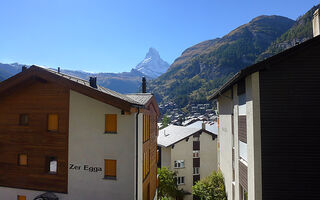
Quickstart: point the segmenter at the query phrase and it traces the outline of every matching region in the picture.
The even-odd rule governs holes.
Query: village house
[[[159,167],[166,167],[176,172],[177,174],[177,182],[179,189],[183,189],[188,194],[183,198],[189,200],[193,199],[192,192],[192,186],[201,179],[211,174],[213,170],[217,170],[217,134],[216,136],[217,126],[206,123],[199,122],[201,123],[196,122],[188,126],[181,126],[171,125],[159,131],[158,141],[159,157]]]
[[[218,165],[224,176],[228,200],[242,200],[246,199],[253,200],[286,199],[319,199],[319,181],[320,175],[319,171],[320,151],[319,141],[320,137],[319,131],[320,95],[320,57],[319,14],[316,10],[313,23],[315,37],[254,65],[247,67],[236,74],[212,95],[211,100],[217,100],[219,116],[218,141]]]
[[[153,95],[146,92],[145,79],[143,83],[143,93],[123,95],[97,85],[96,78],[92,78],[88,81],[60,73],[60,70],[56,71],[32,65],[29,69],[23,68],[22,72],[0,83],[0,199],[7,200],[30,200],[37,199],[43,195],[54,199],[67,200],[110,199],[125,200],[132,199],[141,200],[156,199],[157,181],[157,165],[156,161],[157,143],[157,121],[160,114],[158,106]]]

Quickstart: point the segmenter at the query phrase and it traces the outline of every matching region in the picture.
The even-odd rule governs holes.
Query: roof
[[[320,45],[320,35],[319,35],[300,44],[290,48],[280,53],[266,59],[262,61],[247,67],[243,69],[238,72],[224,84],[211,96],[210,95],[209,100],[213,100],[232,87],[232,86],[245,77],[255,72],[265,69],[270,68],[272,64],[276,63],[295,55],[295,54],[300,52],[309,47],[315,45]]]
[[[133,100],[133,101],[137,102],[142,105],[144,105],[148,103],[151,99],[154,96],[150,93],[136,93],[132,94],[127,94],[126,96]]]
[[[109,104],[126,111],[130,111],[131,107],[140,107],[144,108],[151,102],[155,102],[156,105],[155,99],[153,95],[148,93],[136,94],[131,94],[125,95],[103,87],[98,85],[97,84],[97,88],[91,87],[89,81],[76,77],[61,73],[54,70],[39,66],[33,65],[31,67],[0,83],[0,94],[15,86],[24,81],[37,77],[47,81],[55,82],[76,91],[85,95],[96,99],[105,103]],[[158,108],[157,104],[155,108]]]
[[[170,146],[182,140],[195,134],[200,132],[204,132],[215,135],[216,137],[216,135],[211,132],[207,130],[202,130],[202,128],[194,127],[188,127],[173,125],[172,124],[167,127],[163,129],[159,130],[158,140],[157,141],[159,146],[166,147]]]
[[[190,124],[185,127],[190,128],[196,128],[201,129],[202,127],[203,122],[205,125],[205,129],[217,135],[218,133],[218,127],[217,123],[215,123],[211,121],[197,121],[195,122]]]
[[[76,83],[81,84],[85,86],[99,91],[100,92],[105,93],[110,95],[128,102],[134,104],[140,105],[144,105],[137,101],[136,101],[128,96],[114,91],[104,87],[97,85],[97,88],[94,88],[90,86],[90,82],[86,80],[82,79],[78,77],[73,76],[61,73],[51,69],[46,68],[41,66],[36,66],[34,65],[30,67],[37,67],[47,71],[54,74],[70,80],[75,82]]]

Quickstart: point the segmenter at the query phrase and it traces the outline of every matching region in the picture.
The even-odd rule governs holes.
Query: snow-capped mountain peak
[[[169,64],[163,60],[161,58],[159,53],[156,49],[151,47],[147,53],[143,61],[138,64],[134,69],[142,73],[147,76],[152,78],[156,78],[162,74],[166,72],[169,67]]]

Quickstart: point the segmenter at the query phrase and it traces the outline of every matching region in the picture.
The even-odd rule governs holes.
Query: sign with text
[[[69,164],[69,169],[72,170],[80,170],[92,172],[98,172],[102,171],[102,168],[100,167],[96,167],[88,165],[83,165]]]

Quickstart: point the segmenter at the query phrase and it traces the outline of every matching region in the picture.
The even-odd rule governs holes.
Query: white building
[[[180,188],[189,194],[183,199],[193,199],[192,195],[192,187],[195,183],[197,181],[211,174],[212,170],[217,170],[217,134],[216,136],[217,128],[216,124],[214,126],[200,122],[200,127],[198,123],[184,127],[182,126],[171,125],[159,131],[158,141],[160,162],[161,167],[167,167],[177,173],[177,182]]]
[[[22,72],[4,81],[0,85],[0,200],[32,200],[47,191],[49,196],[64,200],[86,200],[93,199],[97,200],[112,199],[122,200],[135,199],[156,199],[157,179],[156,175],[157,121],[159,110],[153,95],[146,93],[124,95],[96,85],[96,79],[92,78],[88,81],[36,66],[32,66],[28,69],[24,68]]]
[[[243,69],[236,74],[214,93],[211,99],[217,100],[218,104],[219,120],[218,137],[219,147],[218,151],[219,159],[218,165],[224,176],[228,200],[238,200],[301,199],[319,199],[319,186],[320,136],[319,132],[320,92],[320,56],[319,15],[317,10],[314,16],[315,37],[256,64]]]

